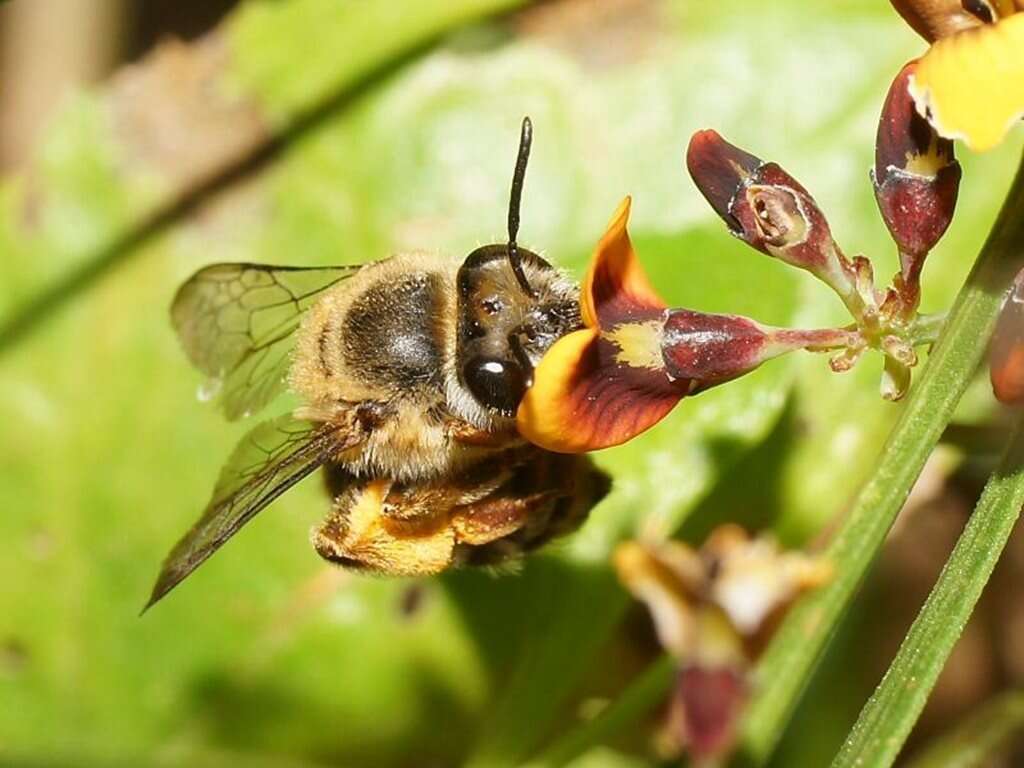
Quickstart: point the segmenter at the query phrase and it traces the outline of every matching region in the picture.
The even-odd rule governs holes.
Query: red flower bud
[[[737,192],[744,182],[764,164],[762,160],[725,141],[716,131],[708,129],[696,132],[691,139],[686,157],[688,169],[698,188],[712,207],[737,236],[743,237],[743,227],[732,216],[731,208]]]
[[[735,235],[757,249],[789,264],[809,271],[834,289],[854,312],[858,314],[863,303],[857,295],[850,266],[835,244],[827,221],[814,199],[801,184],[775,163],[766,163],[730,144],[712,129],[696,133],[691,140],[687,155],[687,166],[698,188]]]
[[[992,387],[996,398],[1004,404],[1018,406],[1024,404],[1024,269],[1017,276],[1000,313],[992,339],[990,354],[990,374]]]
[[[939,137],[927,120],[918,114],[908,90],[908,83],[916,68],[916,61],[904,67],[893,82],[883,107],[877,134],[875,164],[872,174],[876,197],[882,216],[900,252],[903,283],[912,287],[916,307],[916,290],[925,257],[943,235],[952,219],[957,199],[961,170],[954,156],[953,141]]]

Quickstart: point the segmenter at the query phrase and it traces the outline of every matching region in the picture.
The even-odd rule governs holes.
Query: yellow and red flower
[[[517,414],[518,430],[530,441],[551,451],[571,453],[584,452],[621,444],[651,427],[667,415],[681,398],[743,375],[770,359],[797,349],[825,349],[848,346],[852,336],[842,329],[804,330],[773,328],[742,316],[704,313],[686,309],[669,309],[651,285],[635,253],[627,231],[630,203],[629,197],[618,208],[597,247],[581,289],[581,313],[585,327],[558,340],[543,357]]]
[[[740,527],[726,523],[714,530],[698,551],[679,541],[647,542],[629,541],[619,545],[613,558],[621,584],[648,608],[661,646],[676,659],[678,670],[663,740],[672,757],[685,750],[695,761],[724,756],[733,746],[737,721],[752,687],[751,668],[783,615],[800,595],[827,582],[833,570],[827,561],[798,551],[783,551],[769,535],[750,536]]]
[[[995,147],[1024,114],[1024,0],[891,0],[894,7],[932,46],[920,59],[917,70],[910,80],[909,89],[921,114],[927,117],[942,137],[963,140],[971,149],[982,151]]]

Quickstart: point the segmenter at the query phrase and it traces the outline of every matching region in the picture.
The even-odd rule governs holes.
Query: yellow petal
[[[526,439],[547,450],[564,453],[580,453],[621,444],[654,425],[668,413],[685,393],[661,371],[634,367],[619,361],[620,348],[593,329],[584,329],[567,335],[554,344],[545,354],[534,373],[534,381],[520,405],[517,414],[517,428]]]
[[[627,322],[658,315],[667,306],[654,289],[635,254],[627,230],[631,199],[626,197],[613,215],[606,232],[597,245],[581,289],[581,310],[584,323],[590,328],[607,327],[619,322]]]
[[[1014,14],[991,25],[984,25],[937,41],[921,59],[908,87],[919,111],[930,120],[938,133],[948,138],[962,139],[972,150],[983,151],[998,145],[1009,129],[1024,116],[1024,14]]]

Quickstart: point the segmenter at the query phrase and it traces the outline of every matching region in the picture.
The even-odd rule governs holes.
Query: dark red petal
[[[576,453],[600,449],[624,443],[659,422],[688,391],[689,381],[671,381],[664,370],[636,367],[618,362],[622,349],[590,328],[563,337],[547,352],[535,372],[534,382],[520,405],[517,415],[517,425],[521,434],[536,445],[555,452]]]
[[[734,232],[740,228],[730,212],[732,201],[746,181],[763,163],[760,159],[724,140],[716,131],[708,129],[696,132],[690,140],[686,159],[688,170],[696,185],[712,207]]]
[[[918,112],[907,87],[916,70],[917,61],[912,61],[901,70],[890,87],[879,122],[873,176],[877,201],[884,220],[901,253],[903,279],[915,284],[925,256],[943,235],[952,219],[957,199],[961,170],[955,159],[953,142],[939,137],[931,125]]]
[[[596,248],[581,288],[581,311],[585,325],[594,328],[606,328],[619,323],[659,317],[666,306],[651,284],[633,249],[627,229],[631,203],[628,196],[620,204]]]
[[[740,672],[730,667],[706,667],[698,665],[691,665],[684,668],[679,674],[674,694],[674,706],[681,709],[684,728],[683,740],[693,758],[700,759],[723,755],[730,751],[735,740],[737,723],[748,695],[748,687]]]
[[[662,346],[662,353],[667,370],[675,378],[696,380],[700,382],[697,390],[743,375],[759,365],[764,359],[763,353],[770,339],[764,329],[754,321],[740,316],[709,314],[680,309],[672,311],[665,322]]]
[[[990,351],[990,376],[995,397],[1004,404],[1016,406],[1024,404],[1024,270],[1017,277],[1000,313],[993,336]]]

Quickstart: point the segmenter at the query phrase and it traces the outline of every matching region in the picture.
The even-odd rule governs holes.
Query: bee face
[[[531,381],[533,368],[547,350],[559,337],[581,326],[577,288],[542,258],[524,248],[519,250],[526,287],[517,278],[510,264],[507,245],[497,244],[479,248],[471,253],[460,268],[457,278],[458,306],[457,371],[460,383],[482,407],[493,413],[508,417],[513,415]]]

